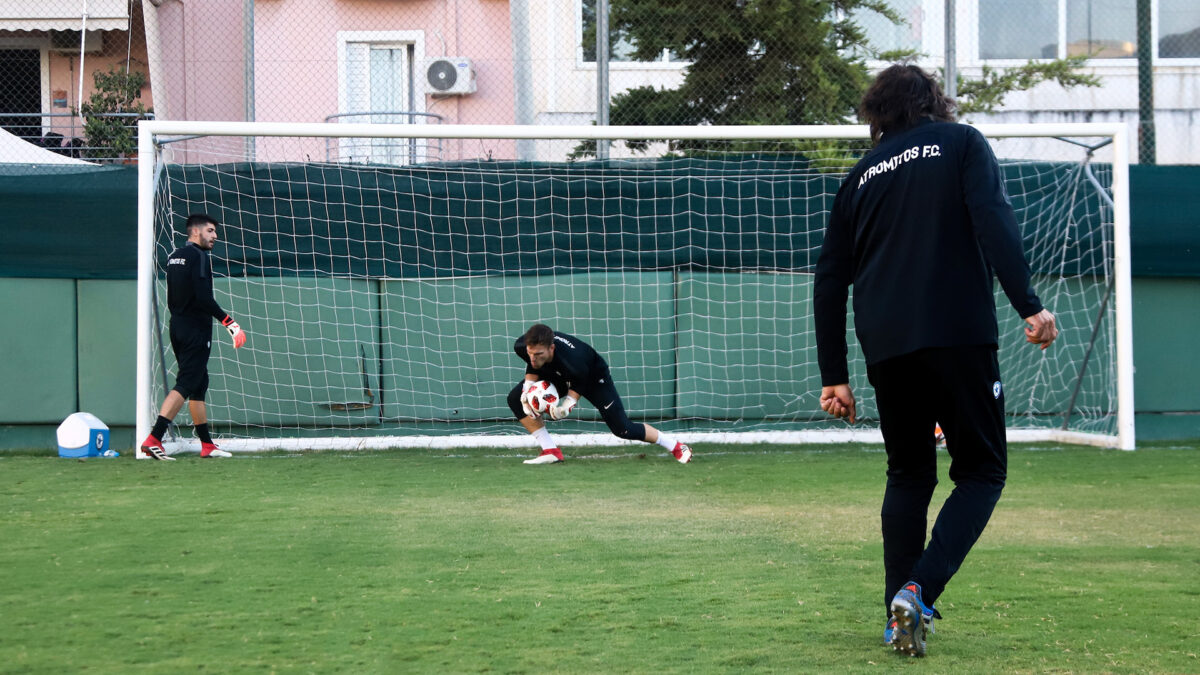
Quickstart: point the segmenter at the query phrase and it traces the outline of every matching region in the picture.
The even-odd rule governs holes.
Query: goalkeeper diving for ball
[[[678,462],[688,463],[693,453],[689,447],[648,424],[636,423],[630,420],[614,384],[607,363],[591,346],[574,336],[553,330],[547,325],[539,323],[534,325],[514,343],[514,351],[526,364],[525,377],[508,395],[508,404],[521,424],[540,444],[543,452],[538,457],[526,460],[525,464],[549,464],[563,461],[563,455],[546,428],[540,414],[534,412],[529,404],[530,388],[539,380],[550,382],[558,391],[567,393],[547,409],[552,420],[565,419],[583,396],[594,405],[613,434],[620,438],[657,444],[670,451]]]
[[[178,365],[176,383],[163,402],[158,416],[149,435],[141,444],[140,451],[154,460],[175,460],[165,452],[161,439],[171,421],[188,401],[189,411],[195,431],[201,442],[201,457],[232,457],[231,453],[220,449],[213,441],[208,428],[205,398],[209,382],[207,363],[210,356],[213,318],[219,319],[230,335],[235,349],[243,346],[248,338],[237,322],[222,310],[214,299],[211,262],[208,253],[218,239],[216,220],[204,214],[192,214],[186,219],[187,244],[171,253],[167,261],[167,302],[170,313],[169,331],[172,349]]]

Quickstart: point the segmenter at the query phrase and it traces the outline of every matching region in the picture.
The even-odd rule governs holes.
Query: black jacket
[[[581,393],[589,392],[604,379],[608,377],[608,366],[604,359],[589,345],[576,337],[559,331],[554,331],[555,352],[552,360],[540,369],[534,369],[530,363],[524,336],[517,339],[514,344],[514,352],[526,363],[526,374],[536,374],[539,378],[554,383],[563,396],[571,389]]]
[[[208,253],[195,244],[189,242],[169,255],[166,272],[168,303],[173,327],[178,329],[185,328],[211,332],[213,319],[223,320],[227,315],[214,299],[211,263]]]
[[[1030,285],[1031,273],[997,161],[982,133],[967,125],[926,120],[909,130],[889,135],[854,167],[840,188],[834,202],[816,270],[813,299],[819,365],[824,387],[849,382],[845,331],[848,288],[852,283],[856,334],[868,365],[931,346],[997,345],[998,337],[993,282],[993,271],[1013,307],[1023,319],[1040,311],[1043,306]]]

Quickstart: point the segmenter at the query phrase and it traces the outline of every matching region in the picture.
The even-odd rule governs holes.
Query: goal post
[[[249,344],[236,352],[214,333],[208,400],[210,425],[227,449],[347,449],[393,447],[528,447],[531,442],[506,407],[505,395],[523,374],[511,343],[537,320],[587,340],[607,358],[630,415],[696,442],[875,442],[881,439],[864,365],[851,333],[851,379],[865,421],[852,427],[821,412],[811,312],[811,278],[832,199],[841,179],[869,144],[864,126],[633,127],[331,124],[140,121],[136,420],[138,440],[148,433],[175,369],[166,332],[164,267],[167,254],[187,239],[180,227],[189,212],[207,212],[221,223],[213,256],[216,301],[248,331]],[[1023,343],[1020,320],[997,292],[1010,440],[1068,442],[1134,449],[1127,128],[1122,124],[979,125],[1001,162],[1041,299],[1059,317],[1062,335],[1045,353]],[[620,444],[587,405],[551,428],[564,446]],[[606,160],[593,159],[598,143],[612,144]],[[190,437],[188,415],[180,414],[181,436]],[[171,451],[199,447],[183,439]]]

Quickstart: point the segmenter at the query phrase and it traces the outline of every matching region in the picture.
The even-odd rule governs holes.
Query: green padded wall
[[[820,390],[820,381],[812,340],[811,275],[682,273],[678,283],[678,306],[681,341],[679,349],[679,412],[682,417],[742,418],[755,420],[810,412],[800,399]],[[763,396],[757,382],[767,380],[790,383],[789,396]],[[750,334],[749,338],[730,344],[728,334]],[[747,326],[752,319],[757,325]]]
[[[79,368],[78,386],[80,408],[95,415],[109,426],[134,424],[136,375],[136,282],[121,280],[80,280],[77,286],[79,335],[77,348]]]
[[[209,417],[216,424],[260,425],[284,425],[316,421],[323,424],[369,424],[377,420],[377,410],[334,411],[322,404],[364,401],[365,397],[361,371],[365,364],[372,390],[378,389],[378,338],[377,281],[319,278],[287,279],[232,279],[214,279],[214,293],[220,305],[235,318],[248,334],[247,345],[235,351],[227,334],[218,324],[214,331],[210,369]],[[174,363],[167,345],[168,361],[173,372],[168,381],[174,384]],[[301,308],[305,316],[318,318],[301,321]]]
[[[0,382],[30,384],[0,390],[0,424],[56,425],[75,409],[76,380],[81,408],[93,412],[111,426],[129,424],[133,406],[131,385],[123,383],[133,364],[132,282],[0,278],[0,311],[21,320],[25,330],[5,332],[5,358],[0,360]],[[647,391],[645,381],[673,379],[665,375],[679,353],[678,389],[682,416],[699,409],[714,373],[731,376],[748,367],[747,373],[775,368],[773,360],[712,342],[693,341],[674,346],[667,274],[647,275],[637,290],[638,301],[647,300],[640,321],[628,334],[653,333],[671,337],[651,349],[641,349],[630,337],[587,319],[585,311],[559,311],[545,300],[560,295],[590,300],[590,311],[613,317],[621,302],[600,302],[585,292],[581,281],[555,292],[543,287],[531,289],[513,279],[510,288],[482,294],[490,299],[505,298],[506,304],[490,304],[482,320],[447,310],[446,325],[469,326],[482,335],[480,360],[471,367],[499,369],[504,386],[478,394],[491,413],[507,415],[501,409],[509,381],[520,378],[520,365],[511,353],[511,341],[535,320],[548,320],[553,325],[591,339],[609,357],[620,389],[633,413],[672,399],[675,394],[665,389]],[[1200,332],[1200,279],[1134,279],[1136,401],[1140,437],[1195,437],[1200,391],[1200,361],[1188,357]],[[306,345],[339,346],[330,357],[357,362],[356,341],[321,338],[316,326],[306,329],[278,321],[278,327],[263,323],[252,314],[261,304],[230,307],[250,332],[250,345],[235,355],[223,331],[214,330],[214,370],[221,370],[223,358],[245,358],[259,366],[248,374],[257,380],[241,388],[260,397],[299,398],[290,392],[295,386],[268,371],[262,354],[253,349],[264,340],[281,340],[283,330],[315,335]],[[727,321],[734,318],[687,319],[687,316],[713,301],[713,286],[704,284],[699,275],[681,274],[679,283],[683,335],[693,334],[687,321]],[[352,291],[321,288],[330,280],[308,282],[316,287],[286,294],[290,303],[349,299],[357,311],[368,311],[372,282],[361,282],[368,290]],[[764,287],[759,279],[736,293],[760,303],[795,298],[808,303],[807,276],[804,289],[776,289],[787,278],[766,275],[773,283]],[[789,346],[786,335],[795,335],[810,320],[806,312],[772,318],[761,343],[772,348]],[[235,401],[231,409],[253,411],[259,421],[269,419],[263,408],[280,421],[283,407]],[[361,383],[350,376],[328,396],[352,398],[361,394]],[[378,356],[366,340],[367,366],[373,381],[378,380]],[[412,303],[415,297],[445,299],[430,288],[396,294]],[[1018,335],[1022,325],[1002,312],[1002,333]],[[742,383],[751,380],[749,373],[731,384],[740,386],[753,403],[753,392]],[[391,329],[404,328],[396,306],[392,306]],[[1007,380],[1024,366],[1005,362]],[[217,291],[223,304],[233,281],[219,281],[228,286]],[[294,422],[301,406],[292,400],[289,420]],[[1006,352],[1035,354],[1024,345]],[[304,407],[313,412],[316,402],[312,394]],[[807,377],[807,370],[800,368],[791,375],[798,378]],[[73,316],[81,326],[77,347]],[[1069,331],[1086,331],[1088,326],[1070,326]],[[589,405],[579,411],[594,419]],[[53,444],[50,431],[43,434],[46,444]],[[365,415],[352,421],[358,425],[370,419]],[[234,417],[249,418],[250,412],[238,412]]]
[[[1133,288],[1134,304],[1133,308],[1135,384],[1135,408],[1140,411],[1157,412],[1200,412],[1200,359],[1195,357],[1200,334],[1200,279],[1185,279],[1136,279]],[[1200,415],[1192,414],[1191,420],[1200,420]]]
[[[821,385],[812,340],[811,275],[682,273],[679,284],[679,374],[680,417],[693,416],[758,420],[807,413],[823,419],[814,402]],[[997,293],[1001,340],[1001,372],[1013,391],[1036,388],[1046,396],[1039,404],[1045,426],[1056,426],[1069,401],[1078,372],[1057,370],[1052,364],[1068,357],[1074,362],[1081,362],[1093,324],[1061,326],[1072,334],[1055,344],[1054,350],[1070,350],[1050,362],[1024,342],[1022,320],[1011,310],[1002,291]],[[1095,280],[1065,279],[1041,291],[1044,295],[1055,294],[1061,313],[1089,296],[1094,307],[1106,288]],[[876,415],[861,353],[854,337],[852,311],[847,318],[852,384],[859,396],[859,416],[868,420]],[[1081,392],[1075,406],[1095,408],[1112,404],[1103,387],[1094,384]],[[756,381],[777,380],[794,384],[787,397],[763,397]],[[1010,397],[1006,403],[1010,414],[1023,414],[1030,406],[1019,397]],[[752,337],[732,346],[724,336],[746,330]],[[1109,348],[1107,332],[1101,330],[1094,349],[1097,354]],[[1103,375],[1094,361],[1084,377],[1095,379]],[[745,324],[753,319],[759,325],[748,331]],[[1045,282],[1034,280],[1040,291]]]
[[[1020,415],[1030,410],[1030,403],[1014,392],[1036,392],[1037,400],[1036,408],[1044,426],[1054,427],[1060,425],[1080,375],[1078,367],[1063,370],[1061,363],[1084,364],[1092,333],[1097,324],[1095,312],[1101,305],[1109,286],[1103,281],[1084,276],[1052,280],[1035,275],[1033,284],[1044,304],[1055,313],[1060,336],[1049,350],[1043,351],[1026,342],[1024,334],[1025,323],[1013,310],[997,284],[996,298],[1000,343],[999,362],[1006,389],[1006,407],[1010,415]],[[1115,370],[1103,371],[1099,356],[1114,349],[1109,338],[1112,332],[1111,317],[1106,317],[1100,326],[1083,374],[1085,382],[1075,402],[1076,415],[1081,409],[1100,410],[1115,409]]]
[[[0,316],[4,316],[8,324],[4,340],[5,349],[0,364],[0,423],[61,423],[65,417],[77,411],[76,390],[76,314],[75,281],[71,279],[0,278]]]
[[[513,343],[532,323],[545,322],[557,330],[580,337],[597,349],[609,364],[627,410],[636,418],[670,415],[674,407],[674,321],[670,273],[617,273],[563,275],[535,281],[518,277],[472,277],[459,279],[384,281],[384,348],[389,366],[384,417],[396,420],[438,420],[509,419],[506,394],[523,377],[524,367],[513,351]],[[470,355],[454,363],[437,362],[438,352]],[[580,408],[580,419],[599,418],[589,405]],[[443,379],[449,386],[428,386],[433,379]],[[639,336],[653,336],[645,342]]]

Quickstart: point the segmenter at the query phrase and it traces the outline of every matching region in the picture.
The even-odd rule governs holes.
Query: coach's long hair
[[[862,98],[859,111],[860,118],[869,124],[872,141],[878,145],[884,134],[902,131],[914,127],[923,117],[937,121],[954,122],[955,102],[946,96],[935,78],[915,64],[895,64],[880,72]]]

